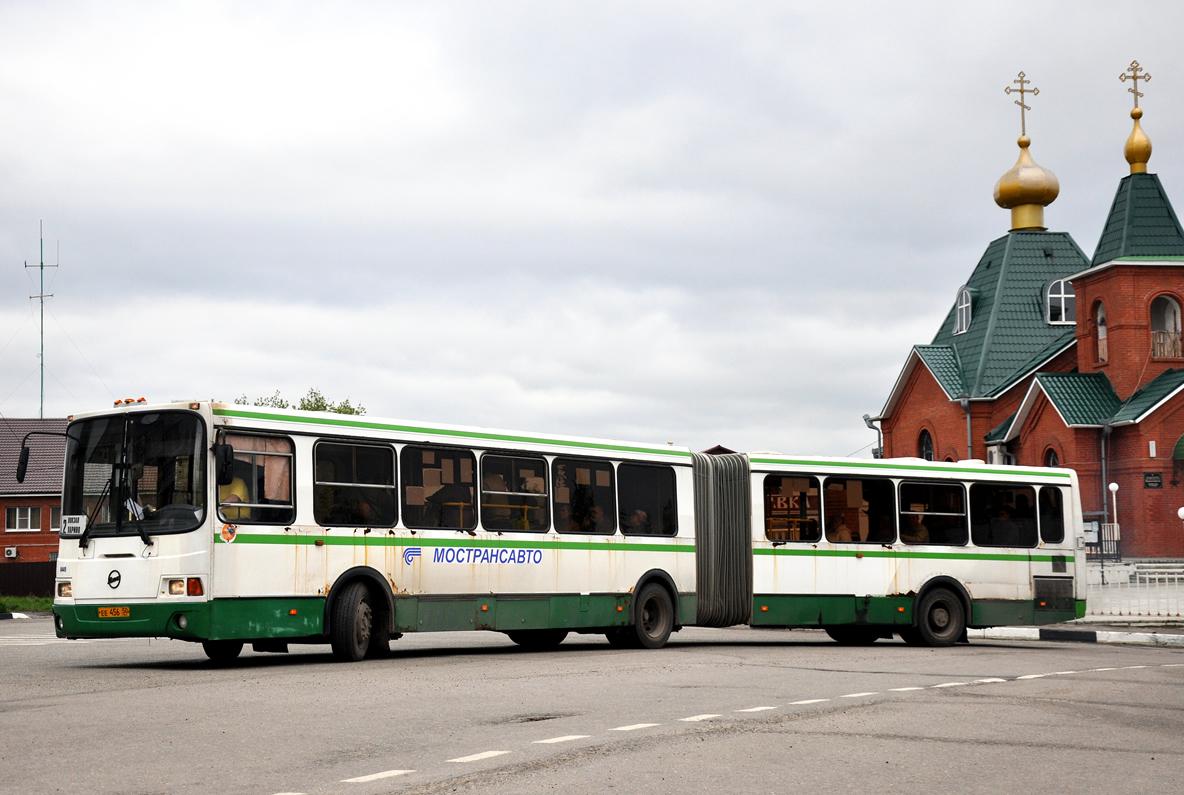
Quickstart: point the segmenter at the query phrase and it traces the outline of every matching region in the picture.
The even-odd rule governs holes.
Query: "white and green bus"
[[[1075,472],[901,459],[879,461],[752,454],[704,455],[671,445],[622,442],[201,402],[151,405],[138,401],[71,418],[68,428],[54,615],[57,635],[64,638],[163,637],[202,643],[211,659],[232,660],[247,643],[258,651],[286,651],[290,643],[322,643],[345,661],[383,655],[403,632],[494,630],[527,647],[554,647],[571,632],[604,634],[613,645],[659,648],[683,626],[817,627],[841,643],[862,644],[897,635],[914,644],[950,645],[964,638],[967,627],[1053,623],[1084,614],[1082,518]]]

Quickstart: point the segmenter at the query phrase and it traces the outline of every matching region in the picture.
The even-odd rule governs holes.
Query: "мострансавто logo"
[[[508,564],[541,564],[543,557],[543,550],[496,548],[458,547],[433,548],[432,563],[455,563],[462,564],[485,563]],[[409,566],[418,558],[423,558],[422,547],[406,547],[402,554],[403,562]]]
[[[414,559],[422,556],[422,551],[420,547],[409,547],[404,549],[403,556],[402,555],[404,563],[410,565],[414,560]]]

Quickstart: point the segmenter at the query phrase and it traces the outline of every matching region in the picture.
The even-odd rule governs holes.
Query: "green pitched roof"
[[[1168,369],[1132,395],[1113,416],[1112,422],[1116,424],[1122,422],[1135,422],[1147,412],[1177,389],[1184,385],[1184,370]]]
[[[950,346],[918,345],[914,349],[945,391],[951,398],[955,398],[966,391],[961,369],[956,350]]]
[[[1122,404],[1109,380],[1104,373],[1041,373],[1035,377],[1068,426],[1100,426],[1113,416]]]
[[[1075,325],[1051,325],[1045,321],[1046,289],[1052,280],[1068,276],[1090,267],[1088,260],[1067,232],[1013,231],[989,244],[966,285],[975,296],[970,327],[965,333],[955,335],[956,301],[933,341],[932,347],[954,348],[965,390],[974,398],[995,397],[1075,340]]]
[[[1120,183],[1092,261],[1094,266],[1123,257],[1141,256],[1148,257],[1184,255],[1184,232],[1157,175],[1145,173],[1127,175]]]
[[[987,442],[991,442],[1001,440],[1005,438],[1010,427],[1016,416],[1014,412],[988,433],[984,438]]]

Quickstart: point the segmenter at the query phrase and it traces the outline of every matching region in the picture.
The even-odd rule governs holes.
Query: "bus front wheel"
[[[241,652],[244,645],[243,641],[219,640],[202,641],[203,649],[210,660],[216,663],[228,663],[236,659]]]
[[[353,582],[346,585],[334,604],[331,628],[331,643],[334,656],[343,661],[356,662],[364,659],[370,644],[373,620],[373,611],[371,607],[369,589],[361,582]]]
[[[927,593],[922,599],[917,609],[917,632],[926,645],[933,647],[951,646],[959,640],[965,631],[965,613],[961,600],[952,591],[942,588],[936,588]]]

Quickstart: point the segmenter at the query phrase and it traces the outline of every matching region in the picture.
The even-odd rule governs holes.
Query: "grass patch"
[[[23,613],[34,612],[51,612],[53,603],[53,597],[22,597],[0,596],[0,612],[19,612]]]

